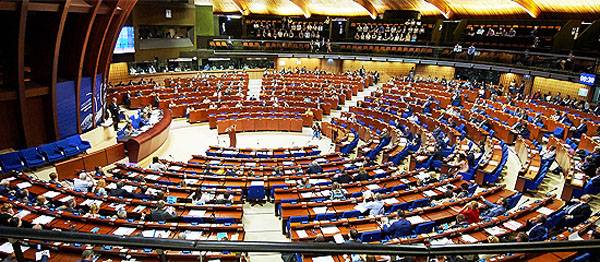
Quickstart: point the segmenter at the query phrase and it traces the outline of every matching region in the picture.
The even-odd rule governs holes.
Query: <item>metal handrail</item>
[[[425,245],[421,244],[411,245],[394,245],[347,243],[342,244],[330,243],[301,242],[297,243],[282,242],[252,241],[197,241],[170,239],[162,239],[108,235],[74,232],[29,229],[25,228],[0,227],[0,238],[21,239],[100,245],[121,246],[133,248],[146,248],[164,250],[249,252],[309,253],[330,254],[344,254],[353,253],[379,255],[419,256],[432,256],[470,254],[534,253],[587,251],[600,249],[600,240],[551,241],[529,242],[490,243],[455,245]]]

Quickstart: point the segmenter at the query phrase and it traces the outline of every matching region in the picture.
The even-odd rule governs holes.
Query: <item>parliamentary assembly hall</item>
[[[0,262],[147,262],[188,261],[215,262],[589,262],[600,261],[600,79],[600,0],[0,0],[0,24],[5,33],[0,45]]]

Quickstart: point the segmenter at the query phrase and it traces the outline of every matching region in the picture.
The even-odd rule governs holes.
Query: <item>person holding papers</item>
[[[397,214],[397,220],[390,223],[384,223],[387,222],[387,218],[385,216],[382,220],[383,224],[382,230],[386,237],[392,239],[408,236],[411,234],[412,223],[405,218],[404,210],[399,210]]]
[[[77,191],[86,192],[88,192],[95,186],[96,182],[92,176],[92,175],[88,173],[84,170],[80,170],[79,177],[73,179],[73,189]]]
[[[482,196],[481,198],[480,198],[485,205],[484,210],[481,214],[481,218],[486,219],[487,219],[499,216],[503,214],[507,211],[507,207],[508,201],[504,198],[500,198],[494,203],[490,201],[489,201]]]
[[[547,239],[548,235],[548,228],[545,226],[546,222],[546,217],[542,215],[535,218],[529,221],[530,222],[529,229],[527,232],[528,237],[529,241],[543,241]]]
[[[374,216],[382,215],[384,212],[384,203],[381,198],[381,194],[376,194],[372,197],[369,197],[364,199],[363,207],[365,211],[363,213],[369,212],[368,213],[369,215]]]
[[[167,165],[163,164],[157,156],[155,156],[154,158],[153,156],[152,162],[149,166],[148,168],[153,170],[156,171],[163,171],[167,169]]]
[[[330,199],[333,200],[341,200],[345,199],[345,191],[338,182],[334,182],[332,186],[332,189],[330,195]]]
[[[176,218],[176,215],[173,209],[166,205],[165,201],[160,200],[157,204],[156,208],[152,210],[148,219],[152,221],[167,221]]]
[[[575,199],[571,200],[564,208],[566,214],[560,225],[567,227],[573,227],[581,223],[589,218],[592,213],[591,206],[590,208],[589,202],[591,197],[588,195],[583,195],[579,200]]]
[[[471,224],[480,222],[480,216],[479,205],[476,201],[472,201],[458,211],[458,213],[464,215],[466,219],[467,223]]]
[[[128,191],[123,188],[126,185],[122,182],[118,182],[116,188],[112,189],[109,193],[110,196],[121,197],[127,198],[131,196],[131,195]]]

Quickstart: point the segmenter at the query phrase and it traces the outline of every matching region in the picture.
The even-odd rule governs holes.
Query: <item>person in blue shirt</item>
[[[548,228],[545,226],[546,222],[546,217],[544,216],[538,216],[530,221],[530,226],[528,227],[529,229],[527,232],[528,237],[529,241],[542,241],[547,239],[548,235]]]
[[[503,214],[507,211],[507,206],[508,200],[507,202],[505,198],[500,198],[494,203],[486,199],[482,196],[481,199],[485,206],[483,210],[480,215],[482,219],[491,218],[499,216]]]
[[[407,236],[411,234],[411,226],[412,228],[411,222],[406,219],[405,215],[403,210],[400,210],[397,214],[397,220],[391,223],[387,223],[383,225],[383,232],[385,236],[391,239]]]

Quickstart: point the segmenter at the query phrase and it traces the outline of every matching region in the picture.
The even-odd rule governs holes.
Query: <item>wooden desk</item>
[[[141,134],[128,140],[125,145],[126,150],[127,149],[129,160],[131,162],[139,162],[143,159],[155,152],[167,139],[169,135],[169,128],[172,120],[170,111],[166,110],[163,110],[163,116],[161,120],[152,127],[152,128]]]

